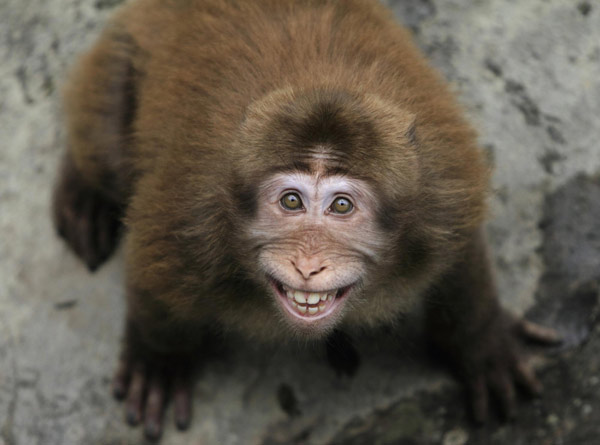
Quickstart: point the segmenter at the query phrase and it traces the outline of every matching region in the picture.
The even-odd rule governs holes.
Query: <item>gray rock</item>
[[[364,345],[360,348],[362,364],[354,378],[336,376],[316,351],[265,351],[236,347],[208,363],[197,384],[194,419],[190,432],[175,433],[169,413],[163,444],[330,443],[436,443],[467,439],[471,443],[592,443],[600,434],[600,385],[596,384],[600,369],[600,332],[597,324],[598,294],[598,179],[600,163],[600,6],[593,2],[486,0],[387,0],[397,17],[414,31],[419,45],[449,80],[481,135],[481,143],[495,164],[489,233],[495,252],[499,285],[504,303],[516,312],[558,324],[573,349],[564,348],[545,360],[550,366],[541,374],[548,390],[544,399],[520,407],[521,420],[512,425],[493,424],[475,431],[466,420],[460,390],[443,371],[405,344],[400,352],[391,344],[374,351]],[[122,258],[119,254],[94,275],[89,274],[56,237],[49,219],[50,192],[63,145],[59,92],[68,68],[79,53],[90,45],[119,0],[0,0],[0,293],[0,445],[140,443],[141,430],[128,428],[123,421],[123,407],[109,395],[109,380],[116,362],[124,310]],[[580,398],[581,407],[568,402]],[[545,422],[551,413],[555,422]]]

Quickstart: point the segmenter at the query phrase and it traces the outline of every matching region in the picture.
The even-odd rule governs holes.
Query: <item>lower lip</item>
[[[326,310],[317,314],[311,315],[304,315],[300,313],[290,305],[287,295],[278,282],[271,280],[271,284],[278,295],[284,308],[290,314],[304,322],[314,322],[326,318],[339,308],[342,303],[344,298],[349,292],[352,286],[348,286],[338,291],[334,299]]]

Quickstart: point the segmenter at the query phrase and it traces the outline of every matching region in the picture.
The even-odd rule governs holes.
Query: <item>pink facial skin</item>
[[[310,174],[294,172],[277,174],[262,184],[259,194],[259,204],[258,217],[250,228],[252,238],[260,242],[259,262],[262,270],[266,271],[273,293],[284,316],[294,327],[309,325],[311,329],[319,330],[321,326],[330,326],[343,315],[345,302],[352,298],[352,290],[366,273],[365,264],[377,260],[377,253],[384,242],[384,238],[373,224],[376,202],[369,187],[365,182],[345,176]],[[348,211],[339,212],[340,198],[350,203]],[[287,207],[285,197],[291,195],[294,208]]]

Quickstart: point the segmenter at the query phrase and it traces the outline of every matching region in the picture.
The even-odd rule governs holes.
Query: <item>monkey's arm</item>
[[[515,382],[532,394],[539,394],[542,388],[521,350],[521,342],[527,339],[550,344],[560,341],[558,335],[554,330],[541,327],[523,319],[517,319],[501,308],[498,301],[491,267],[489,261],[486,244],[482,231],[478,230],[465,248],[459,260],[435,288],[427,303],[427,326],[429,337],[453,364],[467,387],[475,421],[484,422],[488,416],[489,390],[499,399],[503,414],[511,418],[515,412]]]
[[[67,139],[67,150],[55,189],[53,207],[54,221],[58,231],[75,253],[93,270],[108,258],[117,245],[121,216],[129,187],[126,183],[131,176],[127,171],[128,132],[134,112],[134,93],[132,57],[134,49],[130,38],[118,26],[114,25],[107,29],[92,50],[82,58],[67,83],[65,90],[65,110],[68,127]]]
[[[71,74],[64,90],[64,105],[66,114],[68,133],[68,154],[73,160],[75,165],[90,186],[102,191],[109,198],[117,202],[123,202],[127,187],[127,179],[126,170],[130,153],[131,128],[136,112],[136,96],[139,67],[135,60],[139,52],[132,38],[116,18],[105,30],[92,49],[82,57]]]

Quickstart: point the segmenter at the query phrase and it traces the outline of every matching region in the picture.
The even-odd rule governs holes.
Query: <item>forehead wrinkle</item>
[[[339,162],[340,154],[337,150],[334,150],[331,146],[323,144],[319,144],[309,148],[305,151],[309,158],[320,160],[335,162]]]
[[[342,163],[337,157],[332,155],[328,152],[324,152],[320,151],[322,152],[315,153],[311,155],[310,166],[312,174],[313,173],[319,177],[326,177],[336,175],[340,175],[340,172],[345,172],[345,170],[341,168]]]

